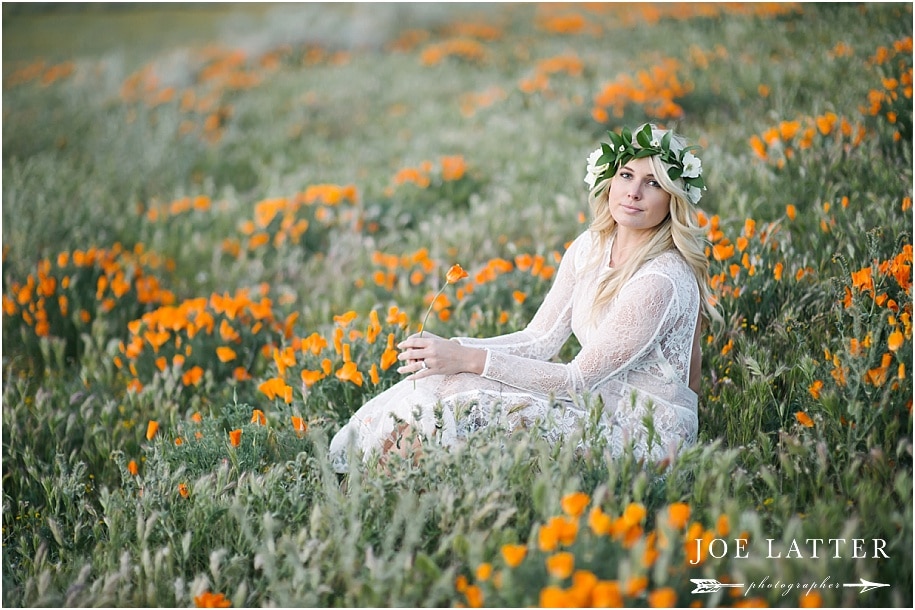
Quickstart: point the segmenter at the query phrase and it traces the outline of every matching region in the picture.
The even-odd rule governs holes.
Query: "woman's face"
[[[635,231],[650,231],[664,221],[670,211],[670,194],[663,189],[654,175],[651,163],[647,157],[628,161],[618,170],[611,180],[608,196],[611,215],[619,226]]]

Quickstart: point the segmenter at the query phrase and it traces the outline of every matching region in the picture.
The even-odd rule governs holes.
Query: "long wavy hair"
[[[658,155],[648,157],[654,175],[661,186],[670,196],[670,211],[666,218],[657,226],[652,236],[637,248],[622,266],[613,269],[602,281],[596,292],[592,317],[596,315],[617,296],[624,284],[646,263],[666,251],[674,249],[681,254],[693,272],[699,288],[701,311],[705,319],[721,319],[713,304],[708,282],[709,261],[705,253],[706,242],[705,232],[699,225],[695,206],[689,203],[683,179],[671,180],[667,171],[670,166],[661,160]],[[589,202],[593,218],[590,228],[597,238],[597,247],[593,248],[589,265],[596,266],[602,264],[604,254],[617,230],[617,224],[609,209],[609,189],[612,178],[606,178],[595,183],[589,194]],[[665,131],[652,126],[653,138],[660,140]],[[684,146],[682,137],[672,134],[677,146]]]

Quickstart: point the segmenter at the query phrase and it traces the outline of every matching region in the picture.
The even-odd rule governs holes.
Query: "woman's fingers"
[[[427,347],[432,343],[433,339],[429,337],[419,337],[415,335],[406,339],[396,346],[401,350],[413,348],[423,348]]]
[[[425,358],[429,355],[425,350],[417,349],[408,349],[398,354],[397,358],[402,361],[412,361],[421,360]]]
[[[422,338],[413,336],[396,345],[401,351],[397,358],[401,360],[421,360],[429,357],[433,354],[434,339],[430,338]]]
[[[410,360],[408,363],[398,368],[397,371],[402,374],[411,374],[411,378],[415,378],[418,379],[433,373],[430,372],[430,368],[428,364],[425,360]]]

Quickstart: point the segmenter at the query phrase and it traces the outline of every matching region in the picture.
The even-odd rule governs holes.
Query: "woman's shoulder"
[[[567,250],[567,254],[571,254],[573,258],[575,268],[581,270],[585,265],[589,259],[592,248],[596,240],[591,230],[587,229],[581,233],[572,241]]]
[[[688,263],[681,253],[675,249],[668,249],[643,265],[635,275],[640,275],[652,273],[659,274],[671,277],[677,277],[683,274],[692,275],[692,271]]]

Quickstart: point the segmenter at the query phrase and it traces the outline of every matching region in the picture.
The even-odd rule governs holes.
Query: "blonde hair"
[[[613,269],[601,282],[597,290],[592,311],[592,319],[617,296],[625,283],[646,263],[666,251],[674,249],[682,255],[695,276],[700,291],[700,310],[706,319],[722,319],[714,307],[708,283],[709,261],[705,253],[705,231],[699,226],[697,210],[689,201],[682,179],[671,180],[667,171],[669,165],[663,162],[658,155],[648,156],[654,176],[661,186],[670,196],[670,211],[666,218],[657,226],[652,236],[631,253],[623,265]],[[609,209],[609,189],[612,177],[596,182],[588,195],[593,219],[589,229],[598,237],[589,264],[595,266],[602,264],[603,256],[617,230],[617,224]],[[677,135],[678,144],[683,144]],[[655,129],[655,133],[664,133]]]

